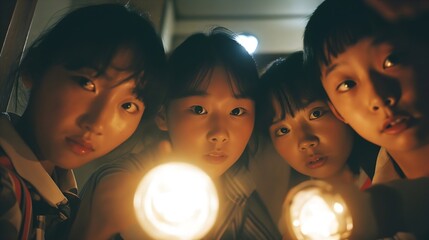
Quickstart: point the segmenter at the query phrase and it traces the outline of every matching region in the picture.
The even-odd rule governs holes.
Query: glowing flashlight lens
[[[143,179],[137,189],[134,199],[134,207],[140,224],[147,233],[152,237],[158,239],[195,239],[202,238],[211,228],[216,220],[218,209],[218,198],[215,186],[208,175],[198,168],[190,164],[189,163],[170,163],[161,165],[151,170]]]
[[[286,200],[286,217],[292,223],[288,226],[298,239],[336,240],[344,239],[350,236],[353,227],[351,215],[341,196],[331,191],[332,189],[329,184],[319,181],[309,181],[300,185],[289,194]]]

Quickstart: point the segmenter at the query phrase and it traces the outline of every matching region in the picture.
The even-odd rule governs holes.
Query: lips
[[[321,167],[326,163],[327,159],[328,158],[320,155],[312,155],[314,156],[310,156],[307,161],[306,166],[311,169],[315,169]]]
[[[205,159],[210,162],[215,163],[221,163],[225,161],[228,157],[228,155],[226,153],[218,151],[214,151],[205,155]]]
[[[92,145],[89,141],[86,141],[81,138],[77,137],[67,137],[66,140],[66,142],[69,147],[71,151],[79,155],[84,155],[86,154],[94,151],[94,149]]]
[[[382,132],[387,134],[392,135],[398,134],[407,129],[411,124],[411,118],[408,116],[395,116],[386,120],[384,124],[383,125]]]

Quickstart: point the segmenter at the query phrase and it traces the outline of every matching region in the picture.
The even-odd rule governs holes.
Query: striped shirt
[[[0,239],[62,239],[66,238],[75,213],[77,212],[78,201],[77,194],[77,185],[71,170],[55,170],[53,177],[49,176],[33,153],[20,137],[10,122],[10,118],[6,115],[0,113]]]
[[[233,165],[221,178],[221,189],[218,189],[220,193],[220,208],[217,220],[214,227],[204,239],[281,239],[281,236],[276,226],[270,216],[266,208],[255,189],[255,186],[246,167]],[[131,154],[115,162],[101,167],[90,178],[83,188],[81,194],[82,204],[86,204],[88,201],[92,201],[94,191],[98,184],[104,177],[121,172],[144,172],[156,165],[156,163],[145,161],[140,154]],[[130,236],[130,234],[122,233],[121,236]]]

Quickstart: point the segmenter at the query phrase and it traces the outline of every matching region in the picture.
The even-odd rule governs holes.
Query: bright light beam
[[[203,171],[195,166],[185,163],[173,162],[158,166],[148,172],[142,180],[137,189],[134,199],[134,206],[138,221],[143,229],[152,237],[156,239],[198,239],[204,237],[214,224],[218,213],[219,201],[215,186],[210,177]]]
[[[288,228],[294,233],[296,238],[300,240],[335,240],[346,239],[350,236],[353,224],[351,215],[343,199],[339,194],[332,192],[332,187],[328,183],[313,180],[302,183],[293,189],[288,195],[286,199],[286,205],[285,217]]]

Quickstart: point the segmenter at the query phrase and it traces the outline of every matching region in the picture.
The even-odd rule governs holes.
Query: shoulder
[[[19,238],[10,234],[19,233],[18,229],[21,229],[21,220],[27,220],[31,219],[31,213],[24,216],[21,210],[22,205],[19,203],[23,203],[25,207],[31,206],[31,200],[30,195],[26,189],[26,187],[20,176],[18,175],[8,167],[2,164],[1,162],[7,158],[6,156],[0,156],[0,215],[1,226],[3,230],[8,229],[7,231],[0,231],[0,239],[15,239]],[[24,200],[20,199],[20,196],[24,196]]]

